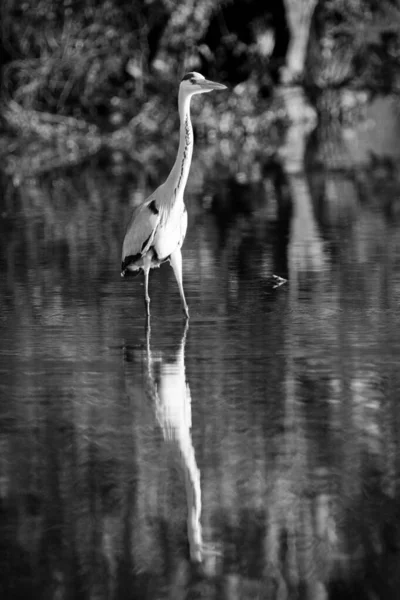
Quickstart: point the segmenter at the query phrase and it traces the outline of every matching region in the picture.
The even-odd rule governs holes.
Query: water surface
[[[5,186],[1,221],[0,480],[1,598],[260,598],[395,598],[400,581],[397,569],[400,544],[399,500],[400,220],[395,204],[396,188],[378,184],[373,173],[358,173],[357,185],[349,174],[324,170],[290,177],[274,172],[257,184],[211,183],[206,195],[194,186],[188,189],[189,230],[184,247],[184,282],[191,318],[185,325],[173,272],[167,264],[150,274],[151,322],[146,324],[141,277],[121,281],[119,273],[121,241],[131,204],[149,190],[139,189],[136,181],[88,165],[68,174],[60,172],[23,182],[17,190]],[[286,285],[272,290],[270,279],[272,272],[289,279]]]

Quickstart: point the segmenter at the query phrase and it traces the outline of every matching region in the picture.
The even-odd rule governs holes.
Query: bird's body
[[[145,298],[147,315],[149,312],[148,278],[150,270],[169,260],[177,281],[185,315],[189,316],[182,283],[182,265],[181,248],[185,238],[187,227],[187,213],[183,197],[191,163],[193,148],[193,133],[190,116],[190,101],[193,94],[206,92],[216,89],[223,89],[227,86],[208,81],[198,73],[190,73],[182,79],[179,91],[178,103],[180,120],[180,136],[177,157],[167,180],[161,185],[140,205],[135,209],[128,224],[123,244],[121,275],[135,274],[143,269],[145,280]]]
[[[187,224],[187,212],[183,202],[177,202],[170,208],[161,207],[158,198],[158,194],[162,195],[159,187],[154,193],[135,209],[128,225],[123,245],[123,254],[122,271],[137,271],[144,268],[150,259],[150,268],[157,267],[168,259],[176,247],[181,247],[186,234]]]

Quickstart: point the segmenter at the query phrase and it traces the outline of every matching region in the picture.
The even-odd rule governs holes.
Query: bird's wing
[[[160,222],[160,224],[155,233],[153,245],[159,258],[163,260],[169,257],[173,251],[182,246],[186,234],[187,226],[187,212],[185,207],[183,204],[175,207],[168,213],[168,217]]]
[[[128,224],[123,244],[122,260],[129,256],[144,256],[153,242],[154,236],[160,221],[160,215],[156,203],[156,193],[154,193],[142,204],[134,210],[131,218]]]
[[[181,220],[181,227],[180,234],[181,232],[181,237],[179,245],[181,247],[185,239],[187,230],[188,222],[188,215],[185,205],[184,208],[183,214]]]

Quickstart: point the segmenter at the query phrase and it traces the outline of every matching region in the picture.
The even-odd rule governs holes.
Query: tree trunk
[[[318,0],[284,0],[290,33],[290,40],[288,50],[286,57],[286,64],[281,74],[282,83],[288,83],[296,81],[302,78],[304,70],[308,42],[312,18],[317,4]]]

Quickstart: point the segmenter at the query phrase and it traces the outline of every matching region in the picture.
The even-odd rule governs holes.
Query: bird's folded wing
[[[153,244],[158,257],[163,260],[169,257],[176,249],[181,247],[186,234],[187,224],[187,213],[184,205],[173,207],[173,209],[168,213],[168,219],[163,220],[158,227],[155,233]]]
[[[146,202],[135,209],[128,225],[123,245],[123,259],[128,256],[135,255],[145,255],[152,243],[160,220],[159,211],[155,212],[154,205],[154,198],[150,197]]]

